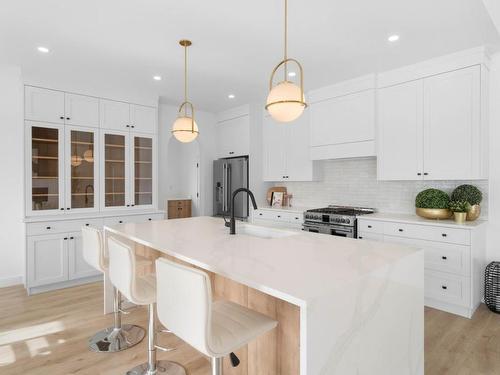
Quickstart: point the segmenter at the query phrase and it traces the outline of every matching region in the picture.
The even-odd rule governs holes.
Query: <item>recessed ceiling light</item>
[[[392,35],[388,37],[388,41],[390,42],[394,42],[398,41],[400,37],[398,36],[400,35]]]
[[[235,95],[233,94],[229,94],[228,97],[230,99],[234,99],[235,97]]]
[[[48,51],[50,50],[46,47],[40,46],[37,48],[39,52],[46,53],[50,52]]]
[[[161,81],[162,79],[162,77],[157,75],[152,77],[154,78],[153,79],[157,81]]]
[[[297,74],[293,71],[292,71],[288,73],[288,76],[291,77],[295,77],[296,75]]]

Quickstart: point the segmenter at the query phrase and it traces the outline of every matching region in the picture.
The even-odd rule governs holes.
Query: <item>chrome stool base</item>
[[[149,371],[149,367],[148,363],[144,363],[140,365],[135,367],[127,372],[126,375],[154,375],[158,374],[171,375],[188,375],[184,367],[174,362],[170,361],[162,360],[157,360],[156,363],[156,368],[153,372]]]
[[[142,341],[145,336],[145,330],[139,326],[127,324],[123,324],[120,328],[112,328],[114,327],[107,328],[96,333],[93,337],[89,339],[89,349],[94,352],[111,353],[118,352],[133,347]]]

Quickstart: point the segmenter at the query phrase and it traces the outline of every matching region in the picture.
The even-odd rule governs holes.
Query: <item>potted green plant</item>
[[[454,201],[465,201],[469,203],[471,207],[467,214],[466,220],[471,221],[476,220],[480,215],[480,204],[482,200],[482,193],[477,187],[472,185],[465,184],[459,186],[452,192],[451,199]]]
[[[468,211],[470,210],[471,206],[467,201],[463,200],[459,200],[457,201],[450,201],[449,206],[450,209],[453,213],[455,222],[459,224],[463,224],[466,220],[466,216]]]
[[[415,198],[416,214],[419,216],[429,219],[446,219],[450,218],[452,214],[449,208],[450,197],[447,193],[441,190],[432,188],[421,191]]]

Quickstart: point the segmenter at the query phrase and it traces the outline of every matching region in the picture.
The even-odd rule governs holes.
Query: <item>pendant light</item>
[[[270,79],[269,86],[270,91],[267,98],[266,109],[274,120],[281,122],[289,122],[298,118],[307,106],[305,100],[303,84],[303,69],[301,65],[297,60],[288,57],[287,45],[288,41],[287,29],[288,23],[287,19],[288,15],[288,1],[284,0],[285,4],[284,51],[284,59],[276,65],[272,72]],[[294,83],[287,80],[288,72],[288,63],[293,63],[297,65],[300,76],[300,87]],[[277,71],[283,65],[284,76],[283,80],[273,87],[273,83],[274,77]]]
[[[184,49],[184,101],[180,106],[178,112],[178,116],[172,127],[172,133],[176,139],[183,143],[189,143],[196,139],[199,133],[194,114],[194,108],[192,103],[188,101],[187,96],[187,47],[191,46],[192,42],[188,40],[182,40],[178,42]]]

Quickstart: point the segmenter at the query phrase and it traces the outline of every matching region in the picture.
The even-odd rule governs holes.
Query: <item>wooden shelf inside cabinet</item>
[[[106,180],[125,180],[125,177],[105,177]]]
[[[133,148],[137,149],[150,150],[152,150],[152,147],[140,146],[136,146]]]
[[[56,156],[34,156],[33,154],[32,158],[34,159],[47,160],[58,160],[58,157]]]
[[[150,177],[135,177],[136,180],[152,180],[152,178]]]
[[[152,194],[152,192],[135,192],[135,194],[139,194],[143,195],[148,194]]]
[[[135,161],[136,164],[150,164],[153,162],[151,161]]]
[[[32,176],[32,179],[58,179],[58,176]]]
[[[46,197],[55,196],[59,196],[59,194],[57,193],[36,193],[31,195],[34,197]]]
[[[70,195],[75,196],[92,196],[95,194],[92,192],[88,192],[90,193],[73,193]]]
[[[121,148],[125,148],[125,145],[117,144],[105,144],[106,147],[112,147]]]
[[[57,143],[58,141],[57,139],[53,139],[37,138],[32,138],[32,141],[35,142],[42,142],[53,143]]]
[[[71,177],[72,179],[79,180],[94,180],[94,177]]]
[[[91,142],[77,141],[71,141],[71,144],[84,145],[92,145],[95,143]]]
[[[107,159],[109,160],[105,160],[105,162],[116,163],[123,163],[126,161],[124,160],[119,160]]]
[[[122,192],[107,192],[109,193],[105,193],[105,195],[123,195],[126,193]]]

